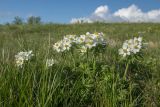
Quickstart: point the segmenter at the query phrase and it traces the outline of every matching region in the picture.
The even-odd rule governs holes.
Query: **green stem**
[[[74,68],[76,68],[76,64],[74,54],[73,50],[71,50],[71,59],[72,59],[74,64]]]
[[[87,47],[87,65],[89,61],[88,62],[89,56],[89,51]]]
[[[129,66],[129,62],[128,62],[123,76],[123,79],[126,80],[128,69]]]
[[[132,86],[131,81],[129,85],[130,97],[130,102],[132,102]]]

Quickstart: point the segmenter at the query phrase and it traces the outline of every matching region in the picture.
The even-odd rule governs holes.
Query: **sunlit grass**
[[[160,64],[160,29],[160,24],[147,24],[143,23],[139,24],[129,24],[125,23],[117,24],[110,24],[96,23],[94,24],[86,24],[64,25],[53,24],[29,26],[30,25],[14,26],[0,26],[0,98],[0,106],[9,107],[9,106],[18,107],[28,106],[49,107],[95,107],[93,106],[102,107],[126,107],[139,106],[156,107],[160,106],[160,74],[159,70]],[[65,53],[58,53],[53,49],[53,45],[60,40],[66,35],[79,35],[84,34],[87,32],[102,32],[106,35],[104,37],[107,42],[107,44],[104,51],[96,53],[90,51],[82,55],[77,51],[75,50],[71,52],[69,51]],[[139,56],[135,58],[126,58],[122,60],[122,56],[119,55],[118,49],[121,48],[124,41],[138,35],[142,35],[143,39],[149,44],[143,51],[143,56]],[[25,62],[22,67],[17,67],[15,61],[15,55],[21,51],[28,51],[31,50],[34,55],[31,59]],[[45,62],[52,58],[57,62],[48,67]],[[127,60],[131,60],[129,64]],[[126,70],[126,74],[124,74]]]

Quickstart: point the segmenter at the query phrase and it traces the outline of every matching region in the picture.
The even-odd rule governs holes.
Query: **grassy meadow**
[[[160,107],[160,34],[160,24],[148,23],[111,23],[107,24],[101,23],[95,23],[91,24],[70,24],[66,25],[56,24],[34,25],[0,25],[0,107]],[[86,34],[87,31],[92,33],[99,32],[103,32],[107,44],[104,50],[97,53],[89,52],[81,56],[77,51],[69,51],[65,53],[57,53],[53,48],[54,43],[62,39],[66,35],[70,34],[79,35]],[[133,60],[129,63],[127,58],[123,58],[119,54],[118,50],[121,48],[124,41],[139,35],[143,37],[144,42],[148,45],[144,48],[139,56],[134,56]],[[17,67],[15,64],[15,55],[21,51],[28,51],[31,50],[34,55],[32,58],[24,63],[23,67]],[[52,58],[58,61],[52,66],[48,68],[46,66],[46,60]]]

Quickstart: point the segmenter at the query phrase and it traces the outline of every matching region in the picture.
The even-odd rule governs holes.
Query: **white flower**
[[[140,52],[141,46],[142,45],[134,44],[132,48],[132,52],[135,54],[139,52]]]
[[[75,35],[68,35],[64,36],[64,38],[62,40],[58,42],[53,45],[53,49],[57,51],[58,52],[60,52],[69,51],[72,46],[73,43],[77,43],[77,36]]]
[[[25,61],[26,60],[32,59],[30,58],[35,55],[32,54],[32,51],[29,51],[27,52],[26,53]]]
[[[143,37],[142,39],[142,37],[138,37],[138,41],[141,42],[142,42]]]
[[[139,38],[135,37],[134,40],[134,42],[139,43],[143,42],[142,41],[142,37],[137,37]]]
[[[54,65],[56,62],[57,64],[57,61],[53,59],[47,59],[46,62],[46,67],[50,67]]]
[[[126,48],[130,49],[128,42],[124,42],[122,46],[122,48],[126,49]]]
[[[134,39],[130,39],[125,41],[123,44],[122,48],[120,49],[119,50],[119,54],[123,56],[124,57],[131,54],[135,54],[139,52],[140,52],[140,51],[142,47],[142,37],[134,37]]]
[[[131,51],[135,54],[139,52],[140,52],[140,50],[142,47],[142,37],[137,37],[139,38],[135,37],[133,41],[134,41],[134,42],[131,49],[133,50]]]
[[[74,35],[68,35],[64,36],[64,38],[60,41],[54,44],[53,47],[57,52],[60,52],[69,51],[71,47],[77,45],[79,47],[84,46],[86,48],[91,49],[93,47],[97,46],[97,44],[101,44],[104,45],[103,33],[98,33],[92,34],[88,32],[87,31],[86,35],[82,35],[78,36]]]
[[[94,42],[96,42],[96,44],[103,44],[104,40],[103,35],[103,33],[95,33],[90,35]]]
[[[104,36],[103,32],[101,32],[97,34],[100,35],[102,38]]]
[[[91,49],[91,48],[96,46],[96,42],[89,40],[91,41],[88,40],[85,45],[87,48]]]
[[[86,35],[90,35],[90,32],[86,32]]]
[[[91,35],[87,35],[89,36],[86,36],[85,46],[90,49],[93,47],[95,47],[97,44],[97,42],[93,39]]]
[[[100,36],[99,33],[93,33],[95,34],[91,34],[91,36],[93,39],[97,39],[101,37]]]
[[[123,44],[128,45],[128,48],[131,48],[134,43],[133,39],[130,39],[128,40]]]
[[[139,38],[135,37],[134,40],[134,44],[141,45],[142,45],[142,37],[137,37]]]
[[[71,42],[76,42],[76,35],[67,35],[63,38],[69,40]]]
[[[15,58],[19,58],[20,57],[24,59],[24,60],[28,60],[33,56],[32,51],[27,51],[29,52],[19,52],[16,56],[15,54]]]
[[[62,48],[61,44],[62,45],[61,41],[58,42],[53,45],[53,47],[57,52],[61,52],[61,46]]]
[[[81,46],[80,51],[82,53],[86,53],[87,51],[87,47],[83,46]]]
[[[81,37],[77,38],[77,42],[80,44],[85,42],[86,38],[86,35],[81,35],[79,36]]]
[[[27,60],[31,59],[32,55],[33,57],[32,51],[27,51],[29,52],[19,52],[16,56],[15,54],[16,65],[22,67],[22,66],[24,62],[25,61],[29,61]]]
[[[20,52],[16,55],[14,56],[17,58],[21,57],[25,60],[28,60],[33,56],[32,51],[27,51],[29,52]]]
[[[123,57],[127,57],[125,56],[130,55],[130,49],[124,46],[124,48],[123,46],[120,50],[119,48],[119,54],[123,56]]]
[[[18,67],[22,67],[23,63],[24,63],[24,59],[21,57],[20,57],[16,59],[16,64]]]
[[[69,50],[70,49],[72,45],[70,44],[73,42],[69,41],[63,40],[62,47],[62,51]]]
[[[53,45],[54,50],[56,50],[58,52],[63,52],[67,50],[69,50],[72,45],[71,44],[72,42],[68,39],[64,39],[58,42]]]

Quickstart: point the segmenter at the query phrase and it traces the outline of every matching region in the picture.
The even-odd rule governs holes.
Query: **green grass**
[[[137,23],[130,24],[126,23],[112,24],[95,23],[93,24],[86,24],[64,25],[55,24],[37,25],[29,26],[31,25],[20,25],[0,26],[0,107],[30,107],[34,106],[39,107],[156,107],[160,106],[160,69],[159,71],[160,63],[160,24],[144,23],[137,24]],[[63,55],[55,52],[52,47],[53,44],[67,34],[84,34],[87,32],[103,32],[107,41],[107,45],[105,52],[94,55],[91,51],[87,57],[87,55],[81,56],[77,52],[71,53],[69,52]],[[139,61],[135,61],[127,67],[127,61],[127,60],[120,61],[121,57],[118,54],[118,49],[121,48],[123,41],[139,35],[139,31],[148,44],[147,48],[143,50],[143,56]],[[15,56],[18,52],[32,50],[34,55],[34,57],[21,68],[17,68],[15,65]],[[59,63],[52,66],[54,67],[47,69],[44,62],[49,58],[55,58]],[[127,80],[123,80],[123,75],[126,69],[127,69]]]

